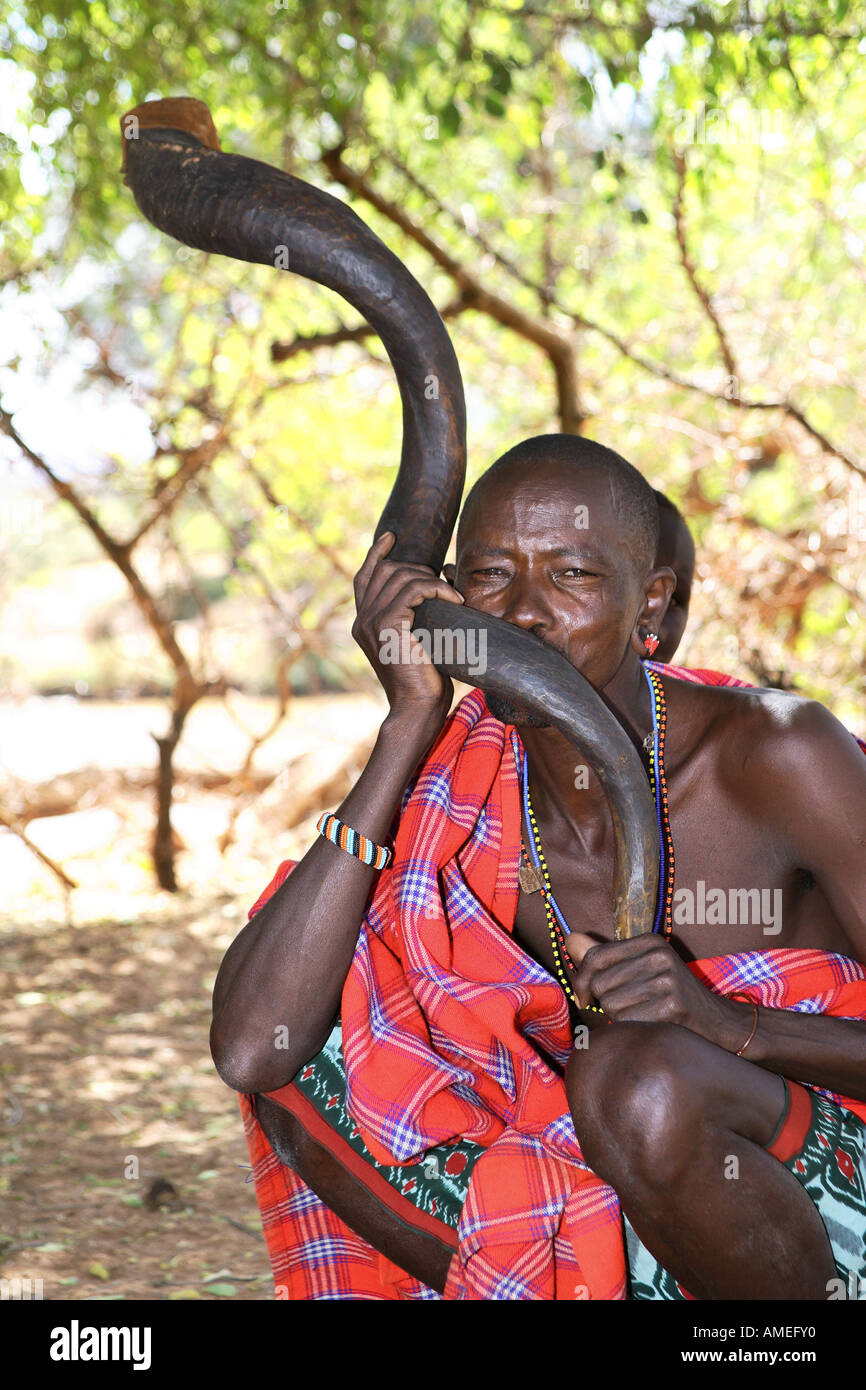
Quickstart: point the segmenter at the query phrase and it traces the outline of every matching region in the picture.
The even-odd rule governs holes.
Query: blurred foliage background
[[[467,0],[278,0],[164,7],[141,0],[10,0],[0,27],[0,193],[3,338],[0,386],[2,678],[8,704],[40,697],[146,705],[157,751],[140,753],[141,783],[156,799],[151,851],[140,867],[174,890],[179,808],[196,759],[199,792],[225,797],[223,821],[207,833],[225,851],[244,812],[273,795],[286,760],[278,738],[298,694],[352,691],[365,696],[357,743],[338,766],[351,773],[375,724],[376,686],[351,638],[352,576],[364,555],[399,459],[400,402],[384,349],[335,295],[294,277],[186,250],[149,228],[120,179],[120,116],[138,101],[187,93],[209,103],[224,148],[271,162],[348,200],[410,267],[447,319],[464,375],[469,413],[469,481],[520,437],[558,429],[582,432],[620,451],[681,506],[697,538],[699,569],[691,620],[677,659],[813,695],[859,732],[864,729],[866,430],[863,408],[866,329],[866,11],[851,3],[631,3],[621,0],[477,3]],[[6,755],[5,825],[47,854],[31,823],[82,807],[82,785],[31,772]],[[284,787],[275,827],[310,829],[295,777]],[[189,732],[216,705],[242,734],[226,753],[225,724],[209,726],[225,757]],[[116,804],[122,737],[88,804]]]

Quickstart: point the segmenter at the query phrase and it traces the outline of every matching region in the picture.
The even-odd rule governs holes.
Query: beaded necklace
[[[659,830],[659,882],[657,911],[653,931],[662,930],[666,940],[670,939],[672,928],[672,902],[674,887],[674,852],[668,813],[668,791],[664,771],[664,744],[666,729],[666,704],[660,679],[654,671],[644,666],[644,672],[650,689],[653,727],[644,744],[650,756],[650,784],[655,803]],[[525,750],[520,761],[516,735],[512,733],[513,747],[520,763],[524,814],[532,833],[532,860],[521,837],[521,849],[524,863],[529,870],[535,870],[535,880],[543,898],[557,976],[566,996],[577,1005],[577,1000],[566,973],[574,975],[578,969],[565,948],[565,941],[570,929],[554,897],[536,820],[529,796],[528,760]],[[604,1013],[600,1006],[591,1003],[587,1006],[593,1012]]]

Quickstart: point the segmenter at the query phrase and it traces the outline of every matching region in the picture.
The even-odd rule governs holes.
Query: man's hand
[[[395,541],[393,532],[386,532],[372,546],[354,581],[357,615],[351,632],[370,662],[387,696],[394,716],[408,715],[411,720],[426,723],[428,717],[441,720],[448,712],[453,691],[452,682],[438,672],[420,643],[410,634],[415,608],[423,599],[438,598],[459,604],[463,603],[462,596],[429,568],[420,565],[388,561],[387,556]]]
[[[736,1052],[748,1035],[752,1006],[715,995],[694,976],[670,945],[656,934],[648,933],[623,941],[599,943],[583,933],[572,933],[565,942],[570,957],[580,966],[574,982],[574,991],[580,1006],[586,1008],[593,997],[612,1021],[674,1023],[688,1028],[729,1051]]]

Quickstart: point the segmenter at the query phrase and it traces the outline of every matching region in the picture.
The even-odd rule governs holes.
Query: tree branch
[[[695,264],[689,252],[683,206],[686,174],[686,163],[684,155],[677,150],[673,154],[677,178],[677,191],[674,199],[673,210],[677,240],[681,262],[691,285],[714,329],[728,376],[735,379],[739,376],[735,359],[722,324],[713,304],[709,293],[700,282]]]
[[[17,431],[8,412],[0,405],[0,429],[10,437],[40,472],[47,477],[56,494],[72,506],[105,553],[122,572],[131,589],[136,603],[170,661],[185,692],[192,692],[196,684],[185,655],[177,643],[170,623],[159,610],[157,603],[130,560],[130,544],[116,541],[107,533],[91,510],[70,485],[56,475],[46,461],[26,444]]]
[[[866,466],[835,443],[812,423],[805,410],[785,397],[751,400],[707,387],[644,355],[613,330],[581,313],[569,309],[555,299],[551,306],[565,315],[578,327],[597,334],[607,341],[624,357],[642,370],[685,390],[738,410],[779,411],[793,419],[831,456],[862,477],[866,477]],[[476,279],[463,269],[394,205],[373,191],[365,179],[347,169],[337,151],[323,157],[327,167],[335,154],[347,176],[345,180],[335,173],[337,180],[357,192],[409,235],[431,255],[432,259],[462,284],[466,298],[474,309],[490,313],[490,301],[498,308],[505,302],[481,289]],[[479,234],[475,239],[502,268],[544,300],[544,286],[529,277]],[[452,219],[459,222],[455,214],[394,156],[388,156],[390,162],[420,191]],[[562,389],[567,393],[569,376],[568,356],[564,353],[565,378]],[[491,313],[500,323],[505,321],[501,314]],[[728,375],[738,376],[735,369]]]
[[[427,252],[438,266],[455,281],[466,301],[466,307],[483,313],[542,349],[550,360],[554,370],[561,430],[566,433],[579,433],[585,417],[578,399],[574,351],[571,342],[543,320],[534,317],[510,302],[486,290],[478,279],[396,205],[374,189],[365,176],[354,171],[343,160],[341,150],[337,149],[323,153],[322,161],[335,181],[357,193],[384,215]]]
[[[240,459],[244,468],[256,482],[267,504],[275,511],[282,510],[293,522],[301,530],[308,536],[314,546],[327,560],[350,588],[354,582],[354,576],[345,566],[334,548],[324,543],[317,538],[313,524],[299,512],[284,503],[280,503],[267,480],[251,460],[241,454]]]
[[[29,839],[25,831],[21,829],[0,808],[0,823],[13,833],[18,836],[31,852],[50,869],[66,888],[73,889],[78,886],[77,882],[69,877],[60,865],[53,860]]]
[[[285,361],[305,351],[313,351],[325,347],[333,347],[345,342],[364,342],[367,338],[377,336],[374,329],[365,323],[352,327],[342,326],[333,331],[307,335],[298,335],[290,340],[281,342],[275,341],[271,343],[270,354],[272,362],[277,363]],[[467,308],[468,301],[461,295],[443,308],[439,313],[443,320],[456,317]]]
[[[131,551],[155,524],[170,513],[183,496],[187,483],[203,469],[210,465],[229,441],[225,422],[213,437],[188,448],[171,450],[182,462],[164,483],[160,491],[158,503],[125,544]]]

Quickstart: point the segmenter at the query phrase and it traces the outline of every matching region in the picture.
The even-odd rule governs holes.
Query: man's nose
[[[544,601],[537,584],[532,581],[531,577],[517,575],[509,586],[507,607],[502,617],[515,625],[543,637],[549,630],[553,621],[551,613]]]

